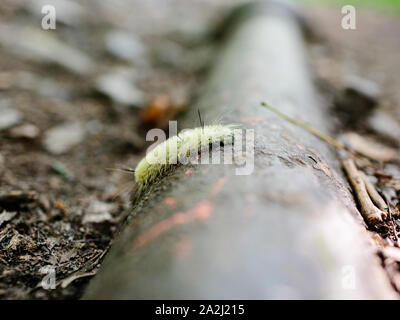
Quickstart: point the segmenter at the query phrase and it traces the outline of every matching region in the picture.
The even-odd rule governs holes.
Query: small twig
[[[365,138],[357,133],[352,132],[348,133],[344,136],[346,141],[350,146],[353,149],[360,154],[372,160],[379,162],[396,162],[400,161],[400,154],[397,150],[383,146],[374,141],[370,139]]]
[[[368,167],[372,168],[377,171],[379,171],[377,167],[368,160],[362,158],[358,155],[352,151],[343,144],[334,139],[318,130],[303,122],[293,118],[283,113],[277,109],[266,103],[262,101],[261,105],[265,107],[279,116],[284,119],[302,128],[324,141],[338,149],[346,151],[350,156],[352,158],[360,162],[364,165]]]
[[[388,206],[385,201],[380,195],[377,191],[375,187],[368,178],[364,172],[360,171],[359,172],[359,173],[365,184],[366,188],[367,191],[372,200],[382,211],[386,211],[388,208]]]
[[[374,226],[378,223],[382,221],[382,217],[386,214],[376,207],[373,203],[367,191],[364,181],[354,163],[353,159],[345,159],[347,160],[342,160],[342,164],[347,174],[354,191],[361,207],[361,211],[365,219],[369,225]]]
[[[98,269],[95,269],[89,272],[79,273],[75,273],[68,277],[62,280],[61,281],[59,284],[61,287],[61,288],[65,288],[71,284],[74,281],[78,279],[86,277],[93,276],[97,273]]]

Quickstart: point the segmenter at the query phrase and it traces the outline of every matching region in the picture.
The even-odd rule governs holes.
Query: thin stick
[[[385,201],[380,195],[377,191],[375,187],[368,178],[364,172],[360,171],[359,172],[359,173],[365,184],[366,188],[367,191],[372,200],[382,211],[386,211],[388,208],[388,206]]]
[[[343,144],[334,139],[318,130],[303,122],[293,118],[283,113],[277,109],[266,103],[262,101],[261,105],[265,107],[279,116],[284,119],[304,129],[310,133],[331,145],[338,149],[346,151],[353,159],[359,161],[366,166],[378,170],[371,162],[367,160],[362,158],[348,148]]]
[[[347,174],[354,191],[357,197],[359,203],[361,207],[361,211],[365,219],[369,225],[373,226],[382,221],[382,217],[386,214],[376,207],[371,200],[366,188],[364,181],[359,172],[353,160],[351,159],[342,160],[342,164]]]

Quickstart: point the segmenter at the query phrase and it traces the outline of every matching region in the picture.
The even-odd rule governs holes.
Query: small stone
[[[75,146],[82,142],[86,135],[86,131],[84,126],[80,123],[75,122],[71,123],[65,123],[59,126],[49,129],[45,134],[44,141],[44,145],[47,151],[53,154],[60,154],[64,153],[68,151]]]
[[[400,133],[400,121],[388,113],[381,110],[376,110],[369,119],[369,125],[378,133],[384,136],[386,136],[397,142],[400,146],[400,139],[399,141]]]
[[[4,99],[0,100],[0,130],[8,129],[9,128],[17,124],[22,120],[22,116],[20,112],[13,107],[11,100],[7,99]]]
[[[30,139],[34,139],[38,137],[40,132],[38,128],[35,125],[31,124],[24,124],[13,128],[9,130],[9,136],[12,138],[21,139],[19,138]]]
[[[14,212],[2,211],[4,212],[0,213],[0,226],[4,223],[9,221],[14,218],[17,213],[18,212]]]
[[[98,91],[112,99],[116,103],[128,106],[142,106],[144,103],[144,98],[143,94],[133,83],[133,76],[126,71],[122,70],[115,70],[115,71],[102,75],[97,78],[95,86]]]
[[[83,221],[84,224],[89,223],[101,223],[106,221],[110,221],[113,219],[110,212],[114,209],[114,204],[110,203],[106,203],[98,200],[93,200],[90,204],[86,211]]]
[[[105,43],[107,51],[114,56],[120,59],[136,63],[140,63],[145,58],[146,49],[140,39],[136,35],[119,30],[113,30],[108,33],[105,38]]]

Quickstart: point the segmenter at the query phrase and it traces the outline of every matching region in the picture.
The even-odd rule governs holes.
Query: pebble
[[[28,124],[23,124],[19,126],[13,128],[9,130],[8,135],[12,138],[21,139],[19,138],[30,139],[34,139],[38,137],[40,132],[40,131],[35,125],[26,123]]]
[[[113,219],[110,212],[114,209],[114,204],[110,203],[106,203],[98,200],[93,200],[90,204],[86,211],[85,215],[83,218],[83,222],[84,224],[89,223],[101,223],[107,221],[109,221]]]
[[[391,138],[392,140],[397,141],[400,147],[400,121],[388,113],[381,110],[376,110],[369,119],[369,126],[377,132],[383,135]]]
[[[19,111],[14,108],[11,100],[9,99],[4,99],[0,100],[0,130],[4,130],[9,128],[19,123],[22,119],[22,115]]]
[[[65,123],[61,125],[52,128],[45,132],[44,141],[44,145],[47,151],[53,154],[60,154],[64,153],[68,151],[75,146],[82,142],[86,135],[85,126],[78,122],[72,122],[70,123]]]
[[[96,90],[110,98],[115,102],[122,105],[139,107],[143,106],[144,102],[144,96],[142,92],[133,84],[133,75],[129,71],[123,70],[115,70],[111,72],[100,76],[96,80],[95,86]]]
[[[17,213],[18,212],[9,212],[4,210],[4,211],[0,213],[0,226],[4,223],[9,221],[14,218]]]
[[[146,49],[140,39],[136,35],[128,33],[122,30],[112,30],[106,35],[105,39],[105,43],[107,51],[111,54],[119,59],[135,63],[140,63],[144,62],[145,57]]]

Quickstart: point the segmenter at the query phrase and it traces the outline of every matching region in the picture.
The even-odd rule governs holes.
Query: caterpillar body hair
[[[238,126],[234,125],[218,125],[210,125],[181,131],[178,135],[171,137],[158,145],[145,156],[138,164],[135,169],[135,179],[140,187],[146,186],[155,181],[158,177],[162,176],[174,166],[176,166],[181,159],[194,154],[200,154],[203,150],[208,149],[210,145],[217,143],[234,143],[234,129]]]

